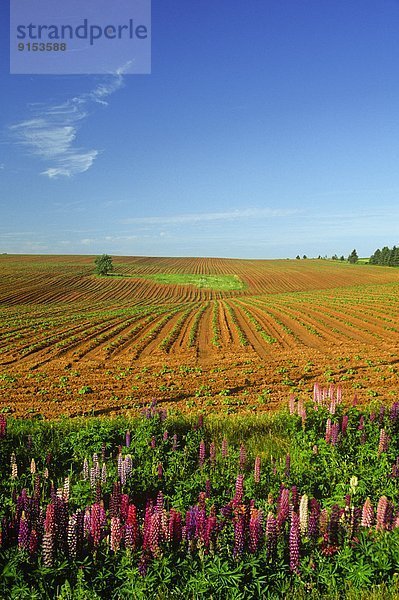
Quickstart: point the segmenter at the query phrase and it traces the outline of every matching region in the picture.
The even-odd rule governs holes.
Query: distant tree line
[[[399,247],[394,246],[390,248],[386,246],[381,249],[377,249],[371,256],[369,260],[370,264],[378,265],[391,266],[399,266]]]

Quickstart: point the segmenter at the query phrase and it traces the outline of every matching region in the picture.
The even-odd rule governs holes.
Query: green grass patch
[[[243,290],[246,286],[237,275],[214,275],[170,273],[144,274],[125,275],[120,273],[116,273],[108,275],[115,277],[127,277],[142,278],[155,281],[162,284],[177,285],[192,285],[201,288],[226,291],[235,290]]]

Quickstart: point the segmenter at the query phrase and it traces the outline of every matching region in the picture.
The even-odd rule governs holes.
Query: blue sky
[[[242,2],[227,0],[192,2],[152,0],[152,74],[126,76],[123,65],[112,75],[9,75],[9,15],[2,4],[0,68],[1,103],[0,186],[0,252],[172,256],[213,256],[261,258],[347,254],[355,247],[360,255],[369,256],[378,246],[398,244],[399,200],[399,0],[249,0]]]

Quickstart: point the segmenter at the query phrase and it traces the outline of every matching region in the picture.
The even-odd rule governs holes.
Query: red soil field
[[[247,410],[260,411],[274,409],[292,393],[306,397],[315,381],[325,385],[340,384],[347,389],[347,397],[356,393],[361,402],[388,399],[396,393],[399,356],[399,271],[393,268],[324,260],[235,260],[231,259],[118,257],[113,258],[116,273],[127,277],[98,277],[94,275],[94,256],[28,256],[0,255],[0,409],[20,417],[36,415],[42,417],[114,414],[138,410],[154,398],[168,407],[177,409],[234,412]],[[245,284],[244,289],[223,291],[187,285],[162,284],[145,277],[155,274],[235,275]]]

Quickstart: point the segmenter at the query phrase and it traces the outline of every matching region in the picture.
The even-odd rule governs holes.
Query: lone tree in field
[[[358,263],[358,256],[356,250],[354,249],[348,257],[348,262],[352,264],[355,264],[357,261]]]
[[[105,275],[105,276],[109,273],[113,271],[112,257],[106,254],[102,254],[104,255],[98,256],[95,260],[95,264],[96,266],[95,273],[99,275]]]

